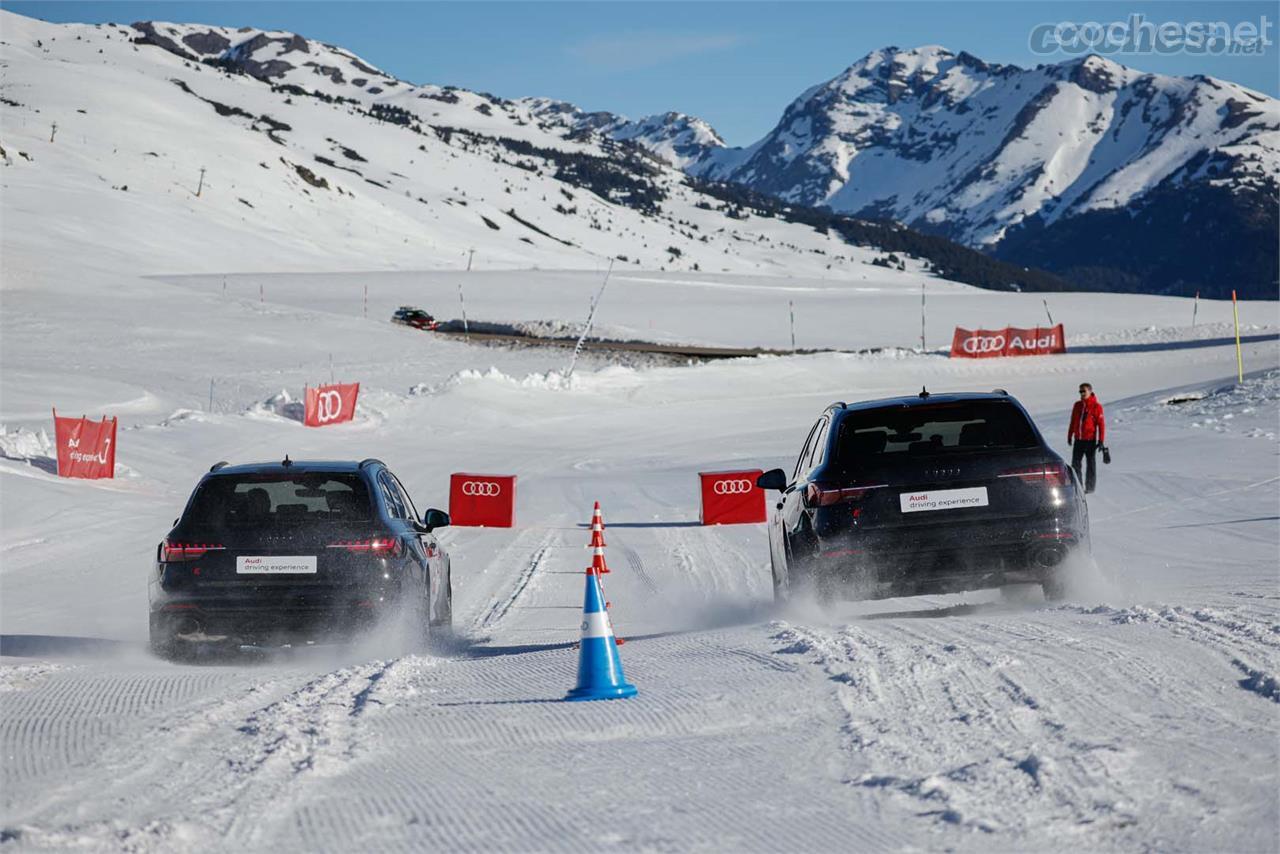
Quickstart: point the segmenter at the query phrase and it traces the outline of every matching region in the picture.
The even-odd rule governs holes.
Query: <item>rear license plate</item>
[[[238,556],[236,560],[236,570],[238,574],[315,574],[317,570],[317,560],[315,556]]]
[[[900,505],[902,513],[955,509],[988,506],[987,487],[973,487],[971,488],[904,493],[900,493]]]

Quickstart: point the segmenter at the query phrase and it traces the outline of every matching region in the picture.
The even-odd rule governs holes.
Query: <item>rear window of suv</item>
[[[852,412],[841,420],[835,451],[837,461],[847,464],[898,455],[929,456],[990,450],[1012,450],[1038,447],[1039,442],[1029,419],[1011,402],[999,400],[975,400],[893,407]]]
[[[296,475],[252,475],[211,477],[202,484],[194,497],[188,516],[192,519],[216,527],[255,527],[304,523],[334,523],[365,522],[371,519],[370,497],[365,482],[357,475],[322,473],[300,473]]]

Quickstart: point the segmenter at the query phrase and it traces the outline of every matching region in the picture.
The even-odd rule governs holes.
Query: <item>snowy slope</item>
[[[0,11],[0,58],[5,68],[0,134],[7,212],[18,223],[54,201],[63,213],[52,241],[69,236],[111,253],[125,243],[141,243],[175,217],[191,224],[169,244],[148,246],[149,270],[190,269],[205,258],[207,270],[225,270],[228,256],[247,269],[324,264],[349,269],[462,265],[475,247],[477,264],[488,269],[536,266],[603,268],[608,261],[649,269],[815,272],[858,269],[877,255],[809,228],[758,217],[729,218],[720,203],[686,188],[682,172],[601,136],[573,140],[563,127],[541,128],[528,107],[475,93],[393,80],[344,50],[287,34],[185,25],[52,25]]]

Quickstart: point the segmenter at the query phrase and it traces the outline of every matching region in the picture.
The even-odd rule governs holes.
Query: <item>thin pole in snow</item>
[[[465,308],[465,303],[463,293],[463,286],[460,281],[458,287],[458,291],[462,314],[462,318],[464,329],[464,340],[469,342],[469,328]],[[466,269],[466,273],[471,271],[473,257],[475,252],[474,247],[468,251],[468,259]]]
[[[1236,291],[1233,289],[1232,294],[1234,323],[1235,327],[1235,337],[1237,361],[1238,373],[1238,383],[1243,383],[1243,367],[1239,323],[1238,307]]]
[[[794,305],[793,301],[789,300],[790,334],[791,350],[793,354],[796,352],[795,323]]]
[[[202,192],[203,182],[204,177],[206,172],[207,171],[205,167],[201,167],[200,171],[198,187],[196,194],[196,197],[200,197]]]
[[[214,389],[215,379],[210,378],[209,393],[208,412],[213,412]]]
[[[458,292],[461,308],[462,318],[464,330],[464,340],[469,342],[469,328],[465,308],[465,304],[463,290],[463,286],[460,282],[458,285]]]
[[[222,294],[225,299],[227,292],[227,283],[225,274],[222,278]]]
[[[265,300],[264,291],[264,287],[263,283],[260,283],[260,304],[263,304]]]
[[[588,317],[581,334],[575,346],[566,375],[566,379],[571,378],[578,358],[591,328],[596,311],[608,283],[614,262],[611,258],[601,287],[592,301]]]
[[[57,127],[57,123],[53,121],[51,128],[50,143],[53,143],[56,133]]]
[[[363,291],[363,317],[367,320],[368,312],[368,287],[365,283]]]
[[[927,351],[926,338],[926,282],[922,280],[921,287],[921,325],[920,346],[921,352]]]
[[[1198,312],[1198,302],[1200,293],[1197,289],[1195,296],[1193,307],[1193,317],[1192,328],[1194,329],[1196,325],[1196,320]]]
[[[1045,308],[1049,323],[1049,326],[1052,327],[1055,325],[1047,303],[1047,298],[1041,298]]]

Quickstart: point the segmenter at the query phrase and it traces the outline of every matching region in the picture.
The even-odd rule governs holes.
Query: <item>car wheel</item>
[[[770,566],[773,590],[774,601],[777,603],[785,603],[788,599],[788,592],[786,583],[779,576],[779,571],[775,555],[772,549],[770,551]]]
[[[150,621],[149,630],[149,647],[153,655],[166,660],[173,660],[177,658],[177,641],[174,636],[171,623],[167,624],[157,620],[153,616]]]
[[[1061,572],[1053,572],[1043,577],[1041,584],[1042,590],[1046,601],[1055,602],[1061,601],[1067,598],[1066,580]]]
[[[834,582],[818,564],[814,556],[817,550],[816,540],[809,534],[802,531],[798,538],[801,543],[800,553],[789,549],[787,588],[788,598],[802,596],[811,598],[822,606],[830,605],[834,598]]]

